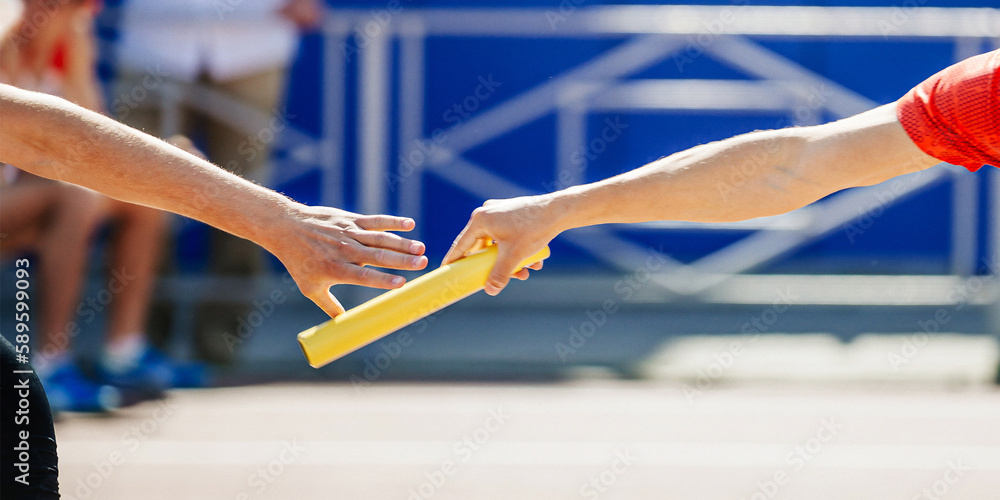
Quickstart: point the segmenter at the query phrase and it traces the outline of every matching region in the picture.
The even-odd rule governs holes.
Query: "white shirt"
[[[22,0],[0,0],[0,40],[6,35],[8,30],[12,28],[19,20],[23,10],[23,4]]]
[[[286,67],[297,48],[298,36],[296,25],[278,13],[288,0],[127,0],[125,4],[118,58],[122,65],[139,73],[152,66],[178,80],[191,81],[205,71],[213,80],[225,81],[272,69]]]

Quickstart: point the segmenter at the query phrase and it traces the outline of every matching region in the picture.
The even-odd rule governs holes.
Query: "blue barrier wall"
[[[475,39],[429,38],[426,56],[425,132],[454,125],[446,111],[473,91],[479,77],[490,76],[502,84],[481,104],[480,113],[622,43],[623,39],[605,38],[588,40],[487,38]],[[839,230],[768,267],[763,271],[896,273],[947,273],[951,228],[951,187],[946,181],[887,209],[872,229],[855,238]],[[759,44],[878,103],[892,102],[921,80],[954,62],[952,42],[753,39]],[[614,119],[628,127],[623,134],[589,162],[587,180],[602,179],[688,147],[758,129],[774,128],[787,122],[783,116],[757,113],[630,113],[594,114],[589,117],[589,136],[599,135],[606,119]],[[555,168],[555,118],[552,114],[468,152],[467,157],[525,188],[542,193],[552,186]],[[432,258],[440,258],[469,215],[482,201],[429,174],[425,183],[422,213],[405,215],[417,217]],[[296,126],[318,137],[321,132],[323,43],[319,34],[305,36],[289,85],[288,112]],[[622,234],[684,260],[696,259],[745,235],[740,233],[669,232],[630,231]],[[344,187],[345,208],[354,210],[357,153],[356,59],[348,64]],[[649,1],[510,0],[504,1],[400,1],[403,9],[446,7],[583,7],[600,4],[663,4]],[[633,78],[750,78],[707,57],[702,57],[680,69],[670,60],[637,74]],[[1000,7],[995,0],[816,1],[768,1],[766,5],[978,7]],[[551,267],[591,271],[605,268],[595,259],[557,241]],[[320,173],[311,173],[276,186],[294,198],[310,203],[320,203]],[[186,225],[179,251],[195,268],[203,257],[201,232],[194,223]],[[986,209],[991,201],[981,181],[980,254],[986,253]],[[331,7],[384,9],[390,2],[374,1],[328,2]],[[733,2],[691,1],[687,4],[729,5]],[[392,159],[400,152],[393,138]],[[393,95],[398,95],[398,77],[393,82]]]
[[[431,38],[427,50],[427,91],[425,132],[450,125],[446,111],[474,89],[478,76],[491,75],[503,84],[481,105],[484,111],[618,44],[620,40],[563,40]],[[879,217],[877,227],[853,239],[844,231],[836,232],[770,267],[771,271],[794,270],[860,272],[946,272],[950,240],[950,185],[945,182],[892,207]],[[789,39],[761,39],[756,42],[879,103],[891,103],[915,84],[953,62],[953,45],[949,42],[907,41],[809,41]],[[628,127],[622,137],[588,163],[588,181],[612,175],[690,146],[784,123],[782,115],[732,114],[627,113],[613,116],[591,115],[590,137],[600,133],[605,118],[617,118]],[[555,166],[554,115],[549,116],[473,150],[466,156],[528,189],[545,192],[551,185]],[[429,175],[422,214],[409,214],[419,218],[432,255],[439,256],[464,224],[468,213],[483,202]],[[323,46],[315,35],[304,40],[301,56],[295,69],[290,107],[299,123],[315,131],[320,127],[315,102]],[[636,240],[659,248],[684,261],[697,258],[743,235],[645,231],[628,234]],[[680,71],[670,60],[642,73],[636,78],[748,78],[704,56]],[[518,1],[514,2],[402,1],[403,8],[453,6],[529,6],[556,7],[567,2]],[[356,107],[349,102],[345,185],[352,188],[355,178],[350,167],[356,164],[355,135]],[[600,268],[598,263],[571,248],[557,245],[553,264],[582,268]],[[877,6],[910,5],[883,1],[775,1],[769,5]],[[291,194],[316,202],[315,179],[303,179],[299,186],[287,186]],[[1000,3],[988,1],[958,1],[936,6],[961,7],[997,7]],[[330,5],[380,9],[386,2],[337,2]],[[984,187],[981,202],[984,219],[989,201]],[[349,206],[354,203],[354,191],[344,192]],[[640,2],[599,2],[605,4],[655,4]],[[986,233],[983,226],[980,241],[985,252]],[[684,2],[724,5],[728,2]],[[349,101],[357,89],[348,87]]]

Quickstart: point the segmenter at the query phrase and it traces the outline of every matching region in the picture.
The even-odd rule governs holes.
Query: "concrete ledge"
[[[992,384],[1000,358],[1000,348],[995,337],[987,335],[929,334],[918,333],[910,335],[863,335],[845,343],[830,335],[817,334],[742,336],[702,336],[680,337],[666,343],[652,356],[641,363],[637,372],[645,378],[684,381],[701,387],[720,382],[746,381],[867,382],[909,382],[955,384]]]

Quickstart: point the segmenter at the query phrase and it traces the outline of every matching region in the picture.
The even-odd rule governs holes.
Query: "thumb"
[[[485,289],[486,293],[493,296],[497,295],[508,283],[517,268],[518,268],[522,258],[518,256],[514,249],[507,245],[499,244],[498,249],[498,257],[486,282]]]
[[[345,312],[345,309],[336,297],[328,289],[324,289],[314,295],[308,297],[332,318]]]

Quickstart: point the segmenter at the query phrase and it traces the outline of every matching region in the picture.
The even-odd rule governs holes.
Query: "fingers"
[[[418,255],[423,255],[425,248],[423,243],[402,237],[393,233],[370,231],[362,231],[354,235],[354,239],[365,246],[377,249],[386,249],[405,254]]]
[[[346,263],[342,263],[341,270],[335,280],[338,283],[344,283],[384,289],[393,289],[401,287],[405,282],[405,278],[387,273],[368,267]]]
[[[405,238],[385,231],[411,231],[415,226],[413,219],[393,216],[378,215],[376,216],[361,216],[354,222],[358,227],[366,231],[357,235],[355,239],[366,246],[390,249],[399,252],[422,256],[426,249],[425,245],[421,242]]]
[[[308,297],[332,318],[346,311],[342,305],[328,289],[324,289]]]
[[[494,244],[494,240],[491,238],[478,238],[473,246],[465,254],[470,254],[475,253],[488,247]]]
[[[410,218],[400,217],[385,215],[365,215],[357,218],[355,222],[360,228],[371,231],[409,231],[415,228],[415,221]]]
[[[463,230],[456,239],[447,253],[441,265],[445,265],[457,260],[463,256],[476,245],[480,237],[476,230],[472,229],[473,222],[470,222]]]
[[[524,281],[528,279],[529,275],[529,270],[541,270],[543,266],[544,261],[540,261],[527,266],[520,270],[511,277]]]
[[[355,262],[356,264],[365,265],[371,265],[379,267],[403,270],[420,270],[426,267],[428,260],[426,256],[417,256],[395,252],[382,248],[361,247],[358,251],[359,255]]]
[[[335,284],[351,284],[384,289],[392,289],[402,287],[406,280],[402,277],[393,275],[371,268],[345,262],[331,262],[319,273],[312,272],[306,273],[309,277],[304,281],[296,280],[304,294],[332,318],[346,311],[342,305],[330,291],[330,285]],[[418,257],[422,259],[426,265],[426,257]]]
[[[487,294],[495,296],[505,287],[514,273],[523,257],[520,257],[508,247],[501,245],[498,249],[498,255],[497,260],[488,278],[484,289]]]

